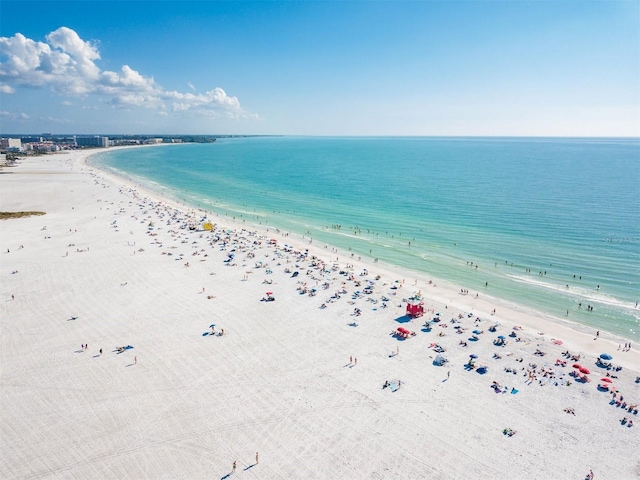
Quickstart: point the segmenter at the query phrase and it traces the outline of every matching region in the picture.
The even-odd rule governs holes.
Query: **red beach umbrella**
[[[272,292],[266,292],[266,295],[271,295],[274,293]]]
[[[611,379],[607,377],[603,377],[602,379],[601,377],[601,381],[607,383],[612,383],[612,380]]]
[[[575,363],[571,366],[574,368],[580,369],[583,368],[580,364],[576,363]]]
[[[584,367],[580,367],[579,370],[581,373],[586,374],[590,374],[590,370],[588,368]]]

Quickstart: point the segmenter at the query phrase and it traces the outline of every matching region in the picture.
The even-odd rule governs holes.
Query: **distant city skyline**
[[[640,1],[545,2],[530,1],[370,1],[352,2],[314,1],[212,2],[170,1],[77,1],[0,1],[0,133],[141,134],[377,136],[640,136]]]

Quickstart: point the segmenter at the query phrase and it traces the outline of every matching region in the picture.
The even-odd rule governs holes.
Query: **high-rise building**
[[[22,151],[22,144],[21,139],[17,138],[0,138],[0,149],[7,151],[11,151],[15,152],[18,151]]]
[[[82,137],[78,136],[76,139],[76,144],[81,147],[103,147],[105,148],[109,146],[109,137],[99,136],[86,137]]]

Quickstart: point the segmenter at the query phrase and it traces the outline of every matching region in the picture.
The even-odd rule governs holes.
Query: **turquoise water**
[[[327,244],[387,263],[407,268],[538,309],[574,321],[633,339],[640,339],[640,248],[640,140],[632,139],[427,138],[423,137],[353,138],[252,137],[219,140],[213,144],[193,144],[113,151],[99,154],[92,161],[98,166],[132,178],[149,188],[161,190],[192,205],[234,217],[304,235],[318,245]]]

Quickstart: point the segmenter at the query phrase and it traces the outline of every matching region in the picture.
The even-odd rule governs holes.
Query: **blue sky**
[[[16,2],[0,0],[0,133],[92,133],[354,135],[623,136],[640,136],[640,1],[632,1],[302,1],[148,1]]]

